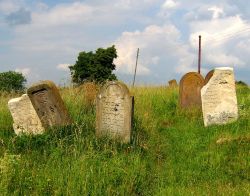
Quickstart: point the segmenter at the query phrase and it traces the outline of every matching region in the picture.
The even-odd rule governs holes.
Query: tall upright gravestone
[[[41,81],[31,86],[27,91],[28,95],[35,110],[43,126],[43,127],[48,128],[46,127],[60,126],[69,125],[71,122],[68,111],[67,110],[61,97],[59,91],[53,82],[49,81]]]
[[[117,139],[124,143],[130,142],[131,138],[132,123],[133,109],[133,98],[130,94],[129,90],[126,85],[120,82],[114,81],[109,81],[101,88],[97,96],[96,115],[96,133],[97,137],[101,137],[107,135],[108,135],[114,139]]]
[[[186,74],[185,74],[180,81],[179,90],[179,103],[181,108],[197,107],[201,107],[201,92],[200,94],[201,89],[204,85],[204,78],[198,73],[194,72],[190,72]]]
[[[39,134],[43,133],[45,129],[42,125],[41,121],[38,116],[27,94],[25,94],[20,97],[9,100],[8,105],[8,107],[10,111],[14,121],[13,126],[14,131],[17,135],[22,134]]]
[[[237,98],[236,95],[235,82],[233,68],[227,67],[221,67],[215,69],[213,75],[210,79],[208,83],[202,88],[201,92],[203,117],[205,126],[208,126],[214,124],[225,124],[237,120],[238,116]]]

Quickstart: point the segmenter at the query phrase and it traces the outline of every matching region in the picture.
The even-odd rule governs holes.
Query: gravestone
[[[83,89],[84,96],[84,100],[88,106],[90,105],[94,105],[97,93],[97,85],[93,82],[86,82],[82,85],[81,86],[82,90]]]
[[[177,81],[174,79],[169,81],[168,80],[169,87],[173,88],[178,87]]]
[[[68,112],[60,95],[59,91],[53,82],[49,81],[41,81],[31,86],[27,91],[27,93],[33,105],[33,106],[37,113],[42,123],[43,127],[47,128],[48,127],[69,125],[71,122]]]
[[[212,70],[208,72],[205,78],[205,86],[209,81],[212,76],[213,76],[214,70]]]
[[[201,89],[204,85],[204,79],[199,73],[193,72],[189,72],[183,76],[180,82],[179,89],[179,103],[181,108],[197,107],[201,107],[201,96],[200,91]]]
[[[133,98],[130,94],[129,90],[126,85],[120,82],[114,81],[109,81],[101,88],[97,96],[96,115],[96,133],[97,137],[101,137],[107,135],[111,136],[114,139],[118,139],[124,143],[130,142],[131,138],[132,121],[133,111]]]
[[[202,88],[201,92],[203,117],[205,126],[208,126],[214,124],[225,124],[231,122],[236,121],[238,117],[238,113],[237,100],[235,86],[235,82],[233,68],[227,67],[215,68],[213,75],[210,79],[208,83]]]
[[[8,107],[11,113],[14,122],[13,125],[14,132],[18,135],[21,134],[41,134],[44,132],[44,128],[27,94],[25,94],[20,97],[9,100],[8,105]]]

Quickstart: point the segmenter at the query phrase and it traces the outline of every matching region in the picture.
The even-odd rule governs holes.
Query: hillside
[[[178,108],[178,90],[165,87],[138,87],[131,90],[135,98],[135,108],[133,134],[133,143],[124,145],[113,142],[107,138],[101,139],[95,139],[95,108],[87,105],[84,101],[84,93],[78,89],[62,89],[61,94],[75,123],[71,127],[49,130],[43,135],[37,136],[24,136],[20,137],[15,135],[12,128],[12,119],[7,107],[7,101],[11,98],[19,96],[11,94],[2,94],[0,98],[0,168],[1,174],[0,179],[0,193],[8,195],[229,195],[233,194],[250,195],[250,91],[248,87],[237,85],[238,104],[241,118],[235,123],[219,126],[204,127],[201,112],[197,110],[183,111]]]

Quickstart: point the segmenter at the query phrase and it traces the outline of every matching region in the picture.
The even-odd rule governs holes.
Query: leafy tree
[[[98,48],[94,54],[92,51],[88,52],[82,51],[84,52],[80,52],[77,60],[75,64],[69,67],[71,73],[72,81],[77,84],[80,84],[86,81],[92,81],[100,83],[106,80],[116,80],[116,76],[111,72],[116,69],[115,68],[114,59],[117,58],[117,53],[114,45],[105,49],[101,48]]]
[[[22,73],[17,72],[13,71],[7,71],[9,72],[4,72],[0,73],[0,91],[20,91],[24,90],[25,86],[24,86],[26,82],[26,78],[24,77]]]

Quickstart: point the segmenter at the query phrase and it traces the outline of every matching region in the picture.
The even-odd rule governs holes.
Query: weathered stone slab
[[[174,88],[178,87],[177,81],[174,79],[169,81],[168,80],[169,87]]]
[[[208,72],[205,78],[205,86],[213,75],[214,71],[214,70],[212,70]]]
[[[126,85],[120,82],[114,81],[110,81],[105,84],[100,90],[97,96],[96,115],[96,135],[99,137],[103,136],[108,135],[115,139],[118,139],[123,142],[126,143],[130,142],[131,138],[132,121],[133,111],[133,98],[130,94],[129,90]]]
[[[33,106],[37,113],[42,123],[43,127],[47,128],[48,127],[69,125],[71,122],[68,112],[60,95],[59,91],[53,82],[49,81],[42,81],[40,82],[35,84],[30,87],[27,91],[29,97],[33,105]]]
[[[237,100],[235,86],[235,82],[233,68],[227,67],[215,68],[213,75],[210,79],[208,83],[202,88],[201,92],[203,117],[205,126],[208,126],[214,124],[225,124],[231,122],[236,121],[238,117],[238,113]]]
[[[204,85],[204,78],[198,73],[194,72],[190,72],[186,74],[185,74],[180,81],[179,88],[179,103],[181,108],[197,107],[201,107],[201,96],[200,91],[201,89]]]
[[[96,98],[97,92],[97,85],[93,82],[85,82],[82,86],[81,84],[81,89],[82,87],[84,95],[84,99],[88,107],[90,105],[94,105],[94,103]]]
[[[13,126],[14,130],[17,135],[22,134],[40,134],[44,132],[44,128],[27,94],[25,94],[20,97],[9,100],[8,105],[10,111],[14,121]]]

